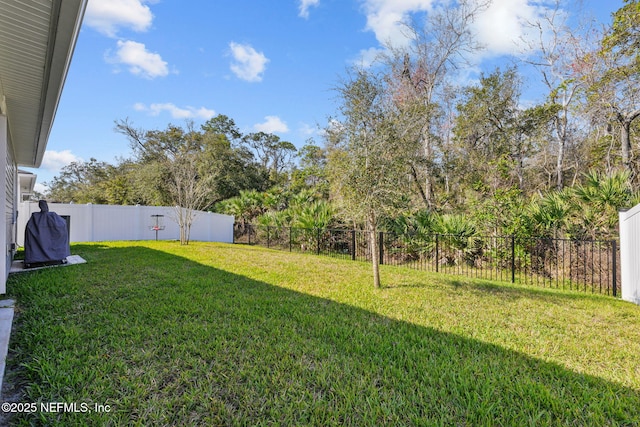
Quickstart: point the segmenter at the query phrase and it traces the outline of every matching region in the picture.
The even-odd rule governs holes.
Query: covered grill
[[[42,212],[34,212],[26,225],[25,234],[25,256],[24,265],[28,268],[40,265],[48,265],[61,264],[66,262],[66,258],[70,255],[69,236],[66,221],[55,212],[49,212],[48,206],[46,201],[40,199],[39,206]]]

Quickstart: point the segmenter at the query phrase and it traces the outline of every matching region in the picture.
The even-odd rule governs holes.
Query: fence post
[[[379,264],[382,265],[383,265],[384,261],[384,232],[379,232]]]
[[[248,244],[251,245],[251,235],[253,227],[252,224],[247,224],[248,238]]]
[[[437,234],[435,235],[436,241],[436,247],[435,266],[435,271],[438,272],[439,270],[439,234]]]
[[[511,283],[515,283],[515,235],[512,235],[511,238]]]
[[[355,230],[351,230],[351,260],[354,261],[356,260],[356,230],[354,229]]]
[[[611,240],[612,246],[612,262],[613,266],[612,279],[613,283],[612,284],[612,288],[613,296],[616,297],[617,295],[617,253],[616,240]]]

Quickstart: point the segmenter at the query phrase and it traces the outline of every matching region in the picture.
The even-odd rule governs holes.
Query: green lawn
[[[337,425],[508,425],[640,425],[640,307],[610,297],[509,285],[382,266],[383,289],[373,289],[369,264],[239,245],[194,243],[182,248],[176,241],[74,245],[71,252],[87,259],[86,264],[10,276],[7,292],[18,301],[6,382],[18,390],[16,402],[58,402],[109,405],[109,413],[41,412],[13,416],[14,425]]]

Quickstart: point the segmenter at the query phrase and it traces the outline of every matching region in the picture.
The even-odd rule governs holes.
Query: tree
[[[132,187],[127,175],[128,162],[124,161],[115,166],[92,158],[88,162],[78,161],[63,167],[59,175],[55,176],[51,182],[47,183],[48,188],[47,197],[52,200],[63,202],[107,204],[131,204]]]
[[[255,189],[261,191],[266,190],[269,186],[270,182],[268,174],[256,161],[252,153],[245,147],[231,142],[226,134],[217,133],[209,127],[203,127],[204,133],[202,137],[202,152],[198,162],[200,173],[204,175],[213,175],[211,183],[212,193],[215,197],[212,203],[239,195],[241,190]]]
[[[539,36],[537,43],[529,44],[529,49],[533,54],[526,62],[537,69],[547,90],[547,112],[553,112],[551,117],[552,125],[552,135],[555,142],[555,186],[560,190],[565,184],[565,178],[567,153],[575,139],[576,123],[580,118],[573,114],[580,94],[584,89],[583,75],[587,72],[589,67],[585,59],[592,50],[593,31],[587,28],[579,30],[571,29],[566,22],[567,16],[561,9],[561,0],[555,0],[555,7],[547,12],[543,19],[532,24],[537,29]]]
[[[212,205],[210,197],[213,175],[201,176],[198,170],[198,152],[188,151],[175,157],[170,161],[166,162],[170,173],[171,179],[168,180],[168,188],[173,201],[175,219],[180,228],[180,244],[187,245],[190,239],[190,230],[198,211],[204,210]]]
[[[292,187],[297,189],[316,188],[320,193],[328,195],[328,183],[326,173],[326,162],[327,164],[326,152],[323,148],[314,144],[313,140],[309,140],[297,153],[297,157],[300,159],[298,168],[294,169],[292,176]]]
[[[332,196],[343,213],[350,220],[364,224],[369,234],[369,241],[372,257],[373,279],[375,288],[381,287],[379,264],[377,229],[381,217],[394,210],[395,206],[406,192],[409,182],[409,159],[416,151],[416,147],[407,147],[396,125],[401,121],[397,110],[393,110],[385,86],[380,78],[364,70],[354,70],[354,74],[337,89],[341,100],[340,111],[343,121],[333,122],[327,130],[328,166]]]
[[[455,122],[454,132],[457,148],[457,165],[465,165],[459,173],[468,175],[467,184],[488,188],[494,193],[500,188],[504,189],[514,187],[525,191],[525,163],[540,150],[542,132],[546,131],[556,111],[545,105],[524,109],[520,107],[520,78],[515,68],[510,68],[504,71],[497,70],[488,75],[481,75],[479,84],[468,87],[463,90],[463,97],[457,108],[459,113]]]
[[[247,145],[252,148],[263,168],[267,171],[272,182],[278,183],[281,175],[284,171],[291,166],[291,161],[296,151],[295,145],[287,141],[283,141],[276,135],[263,132],[249,133],[243,137],[243,142]]]
[[[234,120],[225,115],[220,114],[208,120],[208,121],[201,126],[202,131],[207,134],[223,135],[232,145],[238,145],[242,139],[242,135],[235,123]]]
[[[601,66],[599,75],[592,77],[590,90],[592,94],[591,101],[605,111],[605,117],[619,124],[621,133],[620,141],[623,168],[629,172],[631,179],[635,179],[637,172],[633,164],[634,158],[631,141],[631,131],[633,122],[640,116],[640,4],[635,0],[625,0],[625,5],[614,13],[613,25],[607,35],[603,38],[600,52]]]
[[[73,162],[68,165],[64,166],[58,176],[54,177],[52,181],[47,183],[48,189],[47,193],[49,198],[55,201],[66,202],[87,203],[85,200],[84,189],[87,183],[87,168],[85,162]]]
[[[462,0],[452,7],[434,8],[422,27],[411,22],[404,25],[408,42],[407,46],[390,46],[387,62],[390,67],[388,78],[397,108],[405,110],[405,122],[413,131],[404,133],[406,138],[413,137],[419,142],[418,148],[409,161],[411,177],[426,208],[434,208],[435,186],[438,174],[437,162],[443,156],[438,150],[438,143],[448,138],[447,116],[443,114],[443,104],[447,102],[452,93],[450,83],[458,69],[464,65],[468,65],[467,57],[481,48],[471,30],[471,26],[477,14],[486,7],[487,2],[481,1]]]
[[[180,228],[180,242],[184,245],[188,244],[190,239],[190,230],[197,211],[203,210],[211,206],[216,197],[213,193],[212,183],[215,173],[211,171],[207,174],[203,173],[202,159],[204,150],[202,133],[194,131],[192,124],[188,123],[186,130],[170,124],[165,131],[145,131],[134,128],[127,120],[116,122],[116,130],[127,137],[140,162],[149,166],[154,166],[162,176],[162,181],[157,184],[162,185],[171,204],[174,208],[175,219]]]

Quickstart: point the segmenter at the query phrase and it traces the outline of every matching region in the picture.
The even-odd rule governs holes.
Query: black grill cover
[[[66,261],[66,257],[70,255],[70,250],[67,226],[66,221],[54,212],[49,212],[48,206],[46,201],[40,199],[39,206],[42,212],[34,212],[26,225],[25,234],[25,258],[24,262],[27,267],[32,264],[49,263],[60,263]]]

